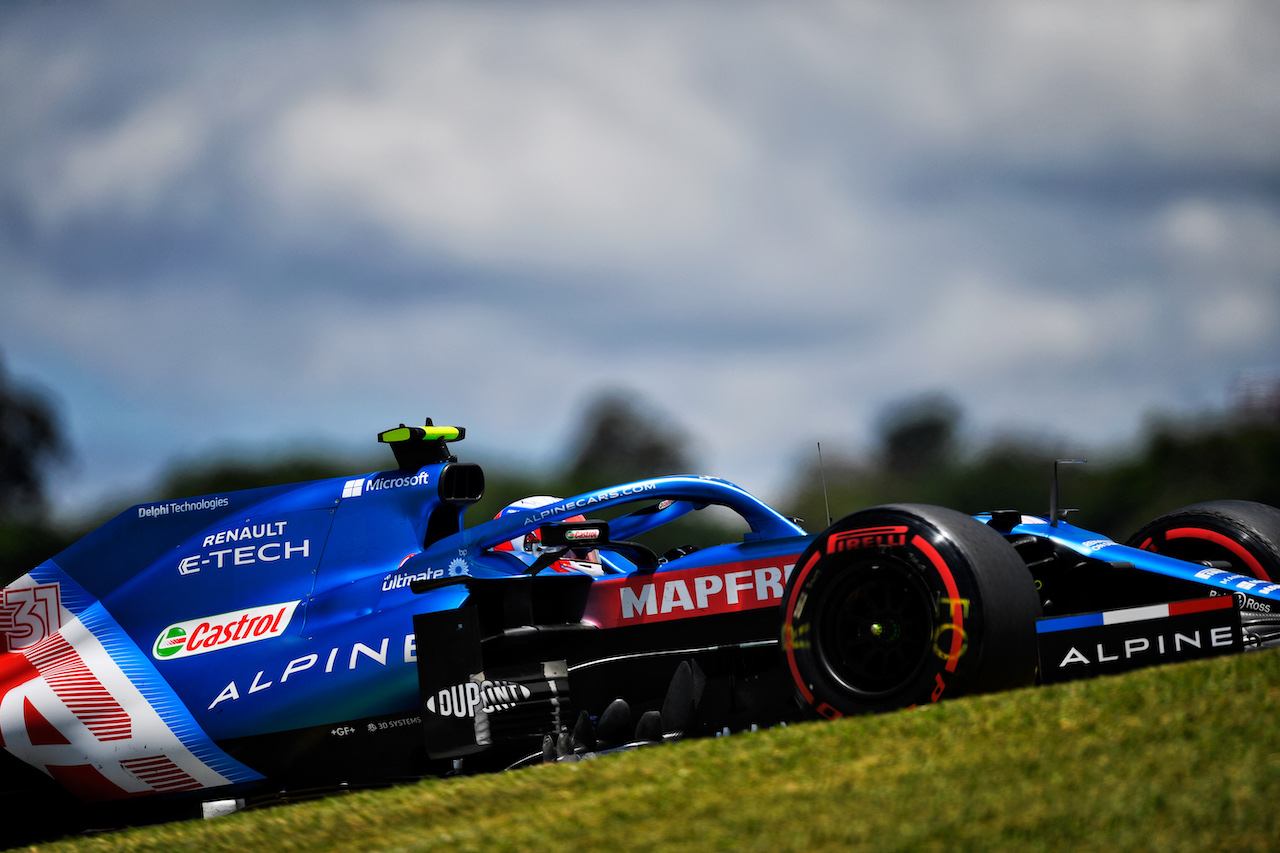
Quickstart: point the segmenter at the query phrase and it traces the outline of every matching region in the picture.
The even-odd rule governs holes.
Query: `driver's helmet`
[[[530,566],[542,552],[542,548],[539,531],[535,530],[506,542],[493,546],[493,551],[509,552]],[[495,515],[495,519],[547,506],[559,502],[562,498],[545,495],[538,495],[524,498],[513,502]],[[571,522],[578,522],[587,520],[582,514],[561,520]]]

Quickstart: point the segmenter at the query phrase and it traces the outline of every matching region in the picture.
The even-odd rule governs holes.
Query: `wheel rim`
[[[817,651],[827,670],[849,690],[866,698],[891,694],[911,681],[928,658],[933,632],[933,610],[931,597],[921,583],[903,567],[894,563],[874,562],[853,568],[843,573],[827,597],[816,621]]]

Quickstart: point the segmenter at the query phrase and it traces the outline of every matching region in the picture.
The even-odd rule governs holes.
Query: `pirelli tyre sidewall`
[[[998,533],[967,515],[940,507],[900,504],[873,508],[845,517],[820,534],[800,557],[783,595],[781,647],[799,700],[816,714],[828,718],[896,709],[962,695],[1033,684],[1036,664],[1035,621],[1041,610],[1032,577],[1015,550]]]
[[[1144,526],[1127,541],[1128,545],[1179,559],[1194,561],[1228,562],[1235,573],[1280,583],[1280,509],[1257,502],[1223,500],[1193,504],[1165,514]]]

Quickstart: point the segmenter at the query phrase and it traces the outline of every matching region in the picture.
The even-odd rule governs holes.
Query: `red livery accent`
[[[39,672],[23,654],[15,652],[7,654],[0,654],[0,699],[11,690],[26,682],[39,676]]]
[[[55,693],[100,741],[123,740],[131,736],[131,721],[128,715],[85,664],[73,647],[59,634],[54,634],[23,653],[36,668]]]
[[[1231,594],[1203,599],[1180,602],[1173,602],[1168,605],[1170,617],[1190,613],[1229,609],[1234,607],[1234,598]]]
[[[768,558],[667,572],[657,572],[597,581],[591,588],[584,619],[603,628],[655,623],[690,617],[750,610],[775,606],[781,599],[797,555]]]
[[[29,741],[33,745],[61,745],[71,743],[64,735],[37,710],[28,697],[23,697],[23,710],[24,722]]]
[[[202,785],[176,765],[168,756],[162,754],[122,760],[121,765],[158,792],[171,792],[200,789]]]
[[[0,653],[0,702],[7,693],[18,686],[39,676],[39,671],[20,653],[15,652],[7,654]],[[0,731],[0,748],[4,748],[5,744],[2,731]]]

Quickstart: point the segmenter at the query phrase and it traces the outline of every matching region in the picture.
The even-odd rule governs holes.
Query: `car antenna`
[[[1049,511],[1050,523],[1052,527],[1058,526],[1058,521],[1072,510],[1059,510],[1058,465],[1063,464],[1082,464],[1088,461],[1084,459],[1057,459],[1054,463],[1050,495],[1050,507]]]
[[[819,466],[826,514],[828,526],[832,525],[833,521],[830,513],[829,500],[825,475],[821,452],[821,446],[819,440],[817,447]]]

